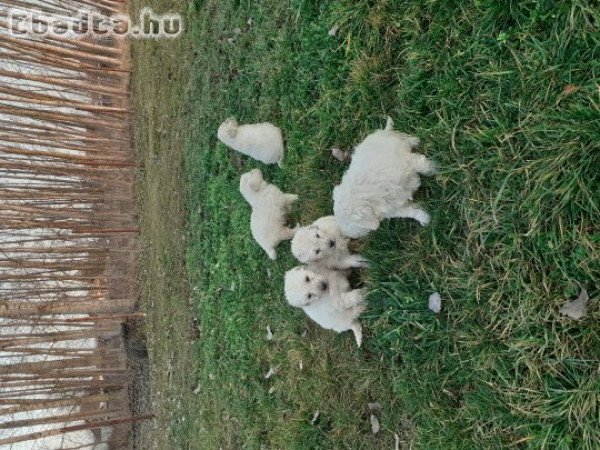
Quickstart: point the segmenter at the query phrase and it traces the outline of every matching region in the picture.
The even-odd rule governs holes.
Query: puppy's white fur
[[[255,169],[242,175],[240,181],[240,192],[252,208],[251,221],[251,232],[254,239],[265,251],[273,261],[277,258],[275,247],[282,241],[292,239],[296,231],[286,226],[286,214],[298,197],[297,195],[284,193],[276,186],[265,181],[259,169]]]
[[[413,194],[421,184],[419,174],[432,175],[436,172],[435,164],[423,155],[411,152],[421,143],[418,138],[394,131],[392,119],[388,118],[387,128],[372,133],[355,149],[350,166],[342,178],[341,184],[335,187],[333,193],[335,218],[343,234],[352,238],[365,237],[370,231],[378,229],[381,220],[388,218],[404,217],[418,220],[423,226],[429,224],[430,216],[416,204],[412,202]]]
[[[249,156],[266,164],[280,164],[284,156],[284,146],[281,129],[272,124],[267,122],[263,123],[240,125],[234,118],[229,118],[220,125],[217,135],[219,140],[231,148],[239,152]]]
[[[330,329],[339,333],[349,330],[353,331],[357,345],[360,347],[362,340],[362,328],[358,320],[359,315],[366,309],[365,292],[359,289],[351,290],[346,276],[341,272],[310,265],[312,266],[298,266],[285,273],[285,293],[288,303],[295,307],[302,308],[309,317],[323,328]]]
[[[361,268],[367,266],[367,262],[361,255],[351,254],[348,248],[349,239],[343,236],[334,216],[328,216],[318,219],[309,226],[302,227],[298,229],[291,243],[291,250],[296,259],[303,263],[310,263],[332,269],[347,269],[355,267]]]

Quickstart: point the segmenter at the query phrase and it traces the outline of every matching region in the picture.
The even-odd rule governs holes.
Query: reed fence
[[[15,36],[9,33],[9,9],[14,8],[71,17],[84,8],[107,15],[127,12],[127,0],[0,0],[0,448],[25,449],[112,449],[132,447],[135,424],[148,416],[135,409],[135,382],[132,378],[132,362],[125,331],[142,316],[137,311],[137,245],[138,225],[134,195],[135,161],[131,143],[130,76],[129,46],[126,40],[89,36],[79,39],[55,37]]]

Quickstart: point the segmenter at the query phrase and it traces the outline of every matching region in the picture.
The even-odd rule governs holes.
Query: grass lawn
[[[136,141],[140,156],[140,198],[143,232],[143,303],[149,315],[147,329],[152,365],[157,431],[148,436],[148,448],[169,449],[391,449],[398,434],[402,448],[441,449],[600,449],[599,203],[600,199],[600,9],[596,1],[320,1],[135,0],[133,7],[152,6],[156,12],[180,12],[185,16],[186,34],[177,41],[138,42],[134,47],[135,75]],[[298,310],[285,306],[282,274],[295,264],[286,242],[279,247],[279,260],[271,262],[249,235],[249,208],[238,191],[239,175],[260,166],[268,180],[300,197],[292,218],[304,224],[332,211],[331,191],[346,167],[330,157],[330,147],[352,148],[370,132],[384,126],[386,114],[393,117],[398,129],[421,137],[424,153],[440,165],[438,177],[425,179],[417,197],[433,218],[426,229],[409,220],[388,221],[356,246],[373,264],[355,278],[370,290],[364,347],[356,350],[351,333],[338,335],[318,329]],[[284,129],[287,153],[283,168],[267,167],[229,150],[215,139],[219,122],[233,114],[242,122],[270,120]],[[576,296],[582,285],[591,293],[587,319],[573,322],[558,315],[562,303]],[[372,435],[367,402],[380,402],[381,432]],[[445,306],[437,317],[426,309],[427,297],[439,290]],[[277,376],[263,379],[270,367],[279,367]],[[273,341],[266,341],[267,325],[275,332]],[[335,25],[340,27],[336,37],[327,33]]]

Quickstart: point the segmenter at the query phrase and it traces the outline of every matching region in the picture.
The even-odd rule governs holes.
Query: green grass
[[[395,431],[406,448],[439,449],[507,448],[590,449],[600,448],[600,334],[597,285],[599,277],[600,123],[600,16],[597,2],[587,1],[300,1],[266,2],[197,0],[179,5],[186,17],[187,33],[178,43],[166,41],[137,44],[135,80],[138,123],[137,143],[145,162],[140,195],[147,246],[145,290],[160,442],[155,448],[393,449]],[[364,347],[357,351],[349,333],[338,335],[318,329],[299,311],[285,306],[281,276],[294,262],[284,242],[273,264],[249,236],[249,208],[238,192],[239,174],[256,166],[283,190],[301,195],[292,217],[303,224],[331,212],[331,192],[345,168],[328,154],[332,146],[349,148],[384,123],[389,113],[399,129],[421,137],[424,153],[439,163],[439,175],[425,180],[417,198],[433,216],[426,229],[409,220],[388,221],[357,246],[373,263],[359,278],[370,290]],[[227,149],[215,139],[218,123],[232,114],[244,122],[271,120],[284,129],[287,153],[283,168],[266,168]],[[561,303],[577,294],[581,284],[591,293],[588,317],[579,323],[559,317]],[[382,432],[371,435],[367,402],[380,401]],[[437,317],[426,309],[428,295],[439,290],[445,307]],[[201,331],[196,342],[189,332],[191,319],[196,316]],[[152,3],[158,11],[174,11],[169,2],[158,0]],[[271,381],[262,378],[271,365],[281,369]],[[274,342],[265,339],[267,324],[275,331]],[[341,26],[337,37],[327,35],[333,25]],[[321,414],[314,426],[309,422],[317,409]],[[186,257],[187,282],[180,269]],[[189,233],[183,249],[181,233]]]

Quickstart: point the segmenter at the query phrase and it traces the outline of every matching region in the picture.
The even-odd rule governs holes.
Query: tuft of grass
[[[171,430],[170,441],[154,448],[393,448],[395,432],[407,448],[444,449],[500,448],[593,449],[600,447],[600,327],[598,321],[600,154],[598,9],[592,1],[537,2],[336,0],[328,3],[294,0],[281,2],[205,0],[186,4],[186,33],[182,41],[139,44],[136,58],[138,147],[149,149],[141,186],[148,273],[146,296],[150,317],[159,431]],[[279,260],[270,262],[249,235],[249,209],[238,192],[239,174],[260,166],[268,180],[301,196],[292,218],[304,224],[332,211],[331,191],[346,167],[329,156],[331,146],[350,148],[383,123],[391,114],[398,128],[421,137],[424,153],[439,163],[439,175],[424,180],[417,199],[434,217],[427,229],[407,220],[388,221],[356,246],[373,262],[358,280],[370,289],[364,349],[355,349],[350,336],[321,331],[299,312],[286,306],[282,293],[283,273],[295,264],[285,243],[278,248]],[[217,143],[215,129],[231,114],[243,122],[270,120],[284,129],[287,153],[283,168],[265,168]],[[577,293],[582,284],[591,295],[588,318],[578,323],[558,316],[558,308]],[[186,283],[180,266],[183,257],[201,335],[188,353],[186,335],[191,318],[184,288],[171,295],[168,287]],[[381,433],[371,435],[367,402],[382,402]],[[445,305],[437,317],[426,309],[428,295],[439,290]],[[268,381],[263,374],[276,365],[281,371]],[[265,340],[267,324],[275,331],[274,341]],[[175,237],[189,231],[185,249]],[[168,2],[156,0],[157,10],[173,8]],[[334,38],[327,33],[335,24],[341,28]],[[317,409],[321,414],[314,426],[310,420]],[[179,57],[190,62],[178,68]]]

